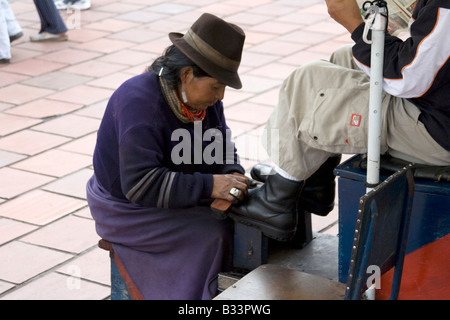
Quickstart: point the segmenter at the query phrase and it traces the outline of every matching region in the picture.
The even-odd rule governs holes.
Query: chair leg
[[[103,239],[99,239],[98,246],[102,249],[109,251],[111,263],[111,300],[144,300],[141,294],[126,271],[122,263],[115,253],[112,243]]]

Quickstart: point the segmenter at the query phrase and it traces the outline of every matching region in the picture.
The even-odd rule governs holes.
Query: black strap
[[[420,164],[413,164],[413,172],[415,178],[431,180],[437,182],[450,182],[450,166],[431,166]],[[383,155],[380,159],[380,170],[391,172],[396,172],[400,170],[406,166],[410,164],[410,162],[387,155]],[[362,157],[360,161],[353,163],[353,165],[359,167],[363,169],[367,169],[367,161],[366,157]]]

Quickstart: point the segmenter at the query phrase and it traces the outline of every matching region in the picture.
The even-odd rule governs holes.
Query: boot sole
[[[239,215],[233,212],[230,212],[229,215],[235,221],[243,224],[249,226],[254,227],[260,230],[266,236],[275,240],[282,241],[289,241],[294,237],[296,229],[290,230],[280,229],[264,223],[260,221]]]

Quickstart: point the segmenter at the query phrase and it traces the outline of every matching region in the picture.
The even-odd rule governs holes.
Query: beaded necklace
[[[197,110],[193,109],[188,106],[180,99],[178,91],[175,90],[178,99],[181,110],[181,111],[185,117],[189,118],[193,123],[197,121],[203,121],[205,117],[206,113],[206,110]]]
[[[199,110],[193,111],[190,107],[183,103],[178,94],[177,90],[172,90],[169,86],[166,80],[160,77],[159,79],[163,94],[165,98],[171,109],[177,118],[184,123],[203,121],[206,114],[206,110]]]

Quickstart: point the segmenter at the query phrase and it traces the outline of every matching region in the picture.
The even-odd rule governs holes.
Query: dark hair
[[[192,67],[194,76],[197,77],[212,77],[204,71],[193,62],[175,46],[171,44],[165,51],[162,56],[158,57],[147,69],[147,71],[151,71],[159,75],[163,78],[167,80],[169,85],[173,89],[177,89],[181,81],[180,77],[181,71],[184,67]],[[160,75],[161,68],[162,70]]]

